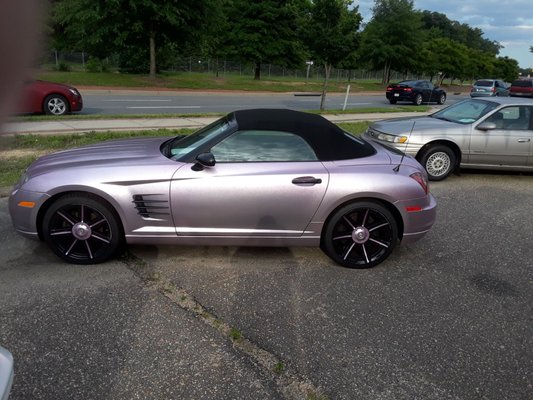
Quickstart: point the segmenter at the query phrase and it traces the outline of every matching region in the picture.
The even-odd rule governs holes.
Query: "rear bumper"
[[[403,234],[402,243],[412,243],[422,238],[431,228],[435,222],[437,211],[437,203],[435,198],[429,193],[427,199],[419,199],[426,203],[425,205],[421,205],[421,210],[409,212],[405,211],[408,206],[410,207],[417,203],[412,200],[399,202],[395,204],[400,210],[404,218],[404,232]]]
[[[415,100],[414,99],[415,95],[413,93],[409,94],[399,93],[390,92],[386,92],[386,97],[388,100],[407,101],[411,102]],[[396,93],[399,96],[395,96]]]

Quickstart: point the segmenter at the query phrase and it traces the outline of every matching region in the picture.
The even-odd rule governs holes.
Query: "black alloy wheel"
[[[115,212],[107,203],[94,196],[87,194],[68,194],[55,201],[46,212],[43,219],[43,235],[45,240],[54,253],[67,262],[75,264],[94,264],[103,262],[114,256],[123,243],[123,237],[122,230]]]
[[[340,265],[351,268],[369,268],[377,265],[385,260],[392,252],[398,241],[398,230],[397,223],[391,212],[385,207],[378,203],[362,201],[349,204],[341,208],[330,218],[323,235],[322,248],[328,256]]]
[[[414,99],[413,103],[418,106],[422,104],[423,100],[423,98],[421,94],[417,94]]]

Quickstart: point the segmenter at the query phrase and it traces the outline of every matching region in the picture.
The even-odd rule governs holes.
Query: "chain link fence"
[[[166,67],[164,72],[178,72],[203,73],[223,76],[228,74],[246,76],[254,76],[255,65],[248,63],[244,63],[224,58],[209,59],[198,55],[177,55],[171,60],[165,60]],[[40,67],[44,69],[52,69],[64,71],[92,71],[95,59],[85,52],[63,52],[52,50],[42,57]],[[270,63],[261,63],[261,79],[276,78],[285,78],[297,80],[323,80],[325,72],[324,67],[315,63],[311,65],[304,64],[301,68],[288,68]],[[364,80],[382,80],[383,71],[373,71],[362,69],[352,69],[354,70],[332,68],[330,75],[330,80],[337,81]],[[120,71],[118,57],[110,57],[103,60],[98,60],[98,68],[110,71]],[[423,77],[401,74],[394,71],[391,74],[391,81],[397,81],[407,79],[428,79]]]

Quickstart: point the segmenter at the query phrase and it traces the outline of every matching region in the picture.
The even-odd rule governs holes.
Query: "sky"
[[[444,14],[451,20],[455,20],[480,29],[484,32],[484,38],[499,42],[504,48],[500,50],[499,56],[507,56],[516,60],[521,68],[533,68],[533,54],[528,50],[533,44],[533,0],[414,0],[414,8],[418,10],[427,10]],[[355,0],[353,5],[359,5],[359,11],[363,17],[363,22],[367,23],[372,17],[373,0]]]

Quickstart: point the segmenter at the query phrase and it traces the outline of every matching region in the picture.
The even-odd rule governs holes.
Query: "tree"
[[[502,79],[508,82],[511,82],[516,79],[519,75],[520,68],[517,61],[513,59],[506,57],[498,57],[494,63],[494,76]]]
[[[325,76],[320,107],[323,111],[326,97],[327,86],[332,66],[337,65],[344,60],[357,49],[358,43],[358,31],[361,21],[361,16],[358,11],[358,7],[351,8],[352,0],[315,0],[312,5],[306,31],[306,42],[312,54],[318,61],[323,63],[325,70]]]
[[[390,80],[390,74],[392,70],[407,71],[416,67],[416,49],[421,47],[422,39],[421,18],[420,13],[413,10],[413,0],[376,0],[371,21],[367,25],[363,32],[360,52],[362,57],[368,60],[370,67],[377,70],[384,69],[382,83],[387,84]]]
[[[228,26],[226,46],[229,54],[234,56],[245,62],[252,62],[254,66],[254,80],[260,80],[261,74],[261,64],[265,62],[274,63],[285,66],[294,66],[302,63],[305,55],[302,44],[294,34],[299,31],[299,22],[308,3],[307,0],[264,0],[260,1],[234,0],[233,5],[228,14]]]
[[[53,7],[53,14],[56,42],[73,49],[82,49],[99,58],[115,53],[120,54],[122,63],[127,64],[133,59],[134,63],[140,63],[138,55],[146,56],[146,61],[151,77],[155,77],[157,66],[156,54],[159,48],[171,42],[182,44],[199,33],[206,22],[203,17],[210,6],[210,0],[199,1],[191,0],[171,0],[162,2],[155,0],[59,0]]]

